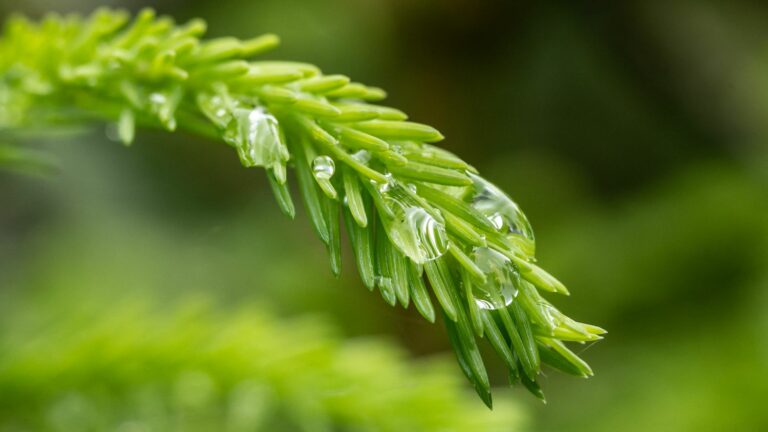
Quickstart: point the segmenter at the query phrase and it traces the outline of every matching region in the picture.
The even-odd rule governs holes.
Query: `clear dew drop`
[[[389,215],[382,214],[382,220],[393,243],[407,256],[416,263],[423,263],[434,260],[444,255],[448,248],[448,240],[444,225],[422,207],[405,191],[404,186],[394,181],[390,181],[383,188],[380,184],[380,189],[385,204],[391,211]]]
[[[476,174],[468,173],[473,182],[473,193],[470,199],[470,205],[486,216],[493,225],[499,230],[505,233],[521,236],[533,242],[534,240],[534,233],[527,218],[514,201],[499,188]]]
[[[322,155],[314,158],[312,162],[312,171],[314,176],[318,179],[328,180],[334,175],[335,171],[335,164],[332,158],[326,155]]]
[[[413,232],[415,245],[421,249],[425,261],[432,261],[442,256],[447,250],[448,244],[444,226],[437,221],[434,217],[421,207],[410,207],[405,210],[405,222],[409,229]]]
[[[546,320],[549,328],[554,329],[559,325],[560,320],[558,319],[561,314],[551,304],[542,301],[537,303],[542,314]]]
[[[169,130],[174,130],[176,126],[176,121],[174,115],[175,105],[171,99],[165,94],[158,92],[154,92],[149,95],[149,109],[152,114],[157,117],[164,127]]]
[[[257,166],[272,167],[277,164],[283,164],[288,157],[278,125],[277,119],[261,107],[251,109],[237,108],[233,110],[233,116],[224,133],[224,140],[236,148],[243,165],[247,167]]]
[[[513,302],[518,293],[519,274],[509,259],[500,253],[488,247],[478,247],[473,250],[472,258],[475,263],[486,275],[486,283],[481,285],[477,284],[473,285],[473,296],[478,307],[489,310],[504,308]]]
[[[225,130],[225,135],[227,127],[232,120],[233,112],[231,111],[238,107],[237,101],[229,101],[229,103],[222,97],[218,95],[202,94],[197,97],[198,105],[203,113],[218,127]]]
[[[358,162],[364,165],[367,165],[371,159],[371,153],[366,150],[360,150],[352,154],[352,158]]]
[[[378,182],[374,180],[370,180],[371,184],[378,189],[379,193],[385,196],[396,186],[394,179],[391,173],[384,174],[385,180],[384,182]]]

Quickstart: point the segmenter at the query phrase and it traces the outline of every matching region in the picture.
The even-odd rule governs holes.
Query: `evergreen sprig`
[[[36,128],[92,120],[115,121],[120,139],[130,145],[138,126],[185,130],[225,142],[235,149],[244,167],[263,166],[281,211],[293,218],[296,211],[287,182],[287,166],[292,166],[312,226],[329,251],[333,274],[341,272],[340,220],[345,224],[363,283],[371,290],[378,289],[387,304],[413,305],[430,322],[441,313],[461,368],[485,403],[491,407],[490,385],[477,340],[486,339],[507,367],[512,384],[520,383],[543,400],[537,378],[543,363],[577,376],[592,376],[589,366],[562,343],[598,341],[605,330],[569,319],[541,295],[540,291],[567,294],[565,286],[535,264],[535,243],[532,228],[522,211],[504,192],[479,175],[474,168],[453,154],[433,145],[444,137],[433,127],[409,121],[402,111],[372,103],[385,98],[384,90],[351,81],[344,75],[325,75],[314,65],[294,62],[249,60],[279,44],[276,35],[266,35],[245,41],[232,38],[201,40],[206,27],[200,19],[181,25],[145,9],[131,22],[126,12],[100,10],[88,17],[49,15],[37,24],[18,16],[7,21],[0,44],[0,129]],[[426,280],[439,307],[437,313]]]

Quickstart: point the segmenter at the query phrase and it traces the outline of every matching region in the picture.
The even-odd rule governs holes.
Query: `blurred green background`
[[[19,11],[37,18],[46,11],[85,12],[104,4],[135,9],[149,5],[182,21],[200,16],[209,22],[209,35],[247,37],[270,31],[282,35],[283,45],[268,57],[314,62],[328,73],[340,73],[389,90],[388,104],[406,110],[414,120],[437,126],[447,137],[444,143],[518,200],[536,229],[540,263],[567,284],[573,295],[554,302],[573,317],[609,329],[606,341],[577,349],[596,371],[594,379],[580,380],[552,373],[543,380],[549,403],[545,407],[521,391],[512,392],[517,405],[502,405],[497,411],[522,409],[528,415],[527,427],[511,421],[509,430],[560,431],[768,431],[768,226],[768,5],[762,2],[674,1],[603,2],[577,1],[373,0],[166,0],[162,1],[0,0],[0,17]],[[421,319],[413,310],[392,309],[362,286],[348,252],[341,281],[331,277],[324,248],[314,237],[303,213],[293,222],[279,214],[261,170],[244,170],[227,146],[190,137],[154,132],[141,133],[130,150],[108,140],[102,127],[76,134],[33,140],[29,145],[48,149],[60,159],[61,173],[46,179],[0,172],[0,311],[5,334],[22,325],[19,311],[47,301],[49,308],[101,297],[104,309],[115,308],[121,295],[136,290],[171,307],[194,293],[204,294],[224,312],[244,303],[266,304],[280,316],[322,315],[336,324],[345,338],[376,335],[395,340],[416,358],[449,351],[444,330]],[[502,365],[490,364],[500,383]]]

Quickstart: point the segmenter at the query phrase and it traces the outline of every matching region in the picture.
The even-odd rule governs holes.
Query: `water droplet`
[[[381,194],[386,194],[391,191],[391,190],[395,184],[393,177],[391,173],[386,173],[384,176],[387,181],[380,183],[372,180],[373,183],[378,189]]]
[[[486,275],[486,284],[473,284],[473,295],[478,306],[484,309],[497,309],[504,308],[513,302],[518,292],[517,286],[520,282],[519,274],[509,259],[497,251],[487,247],[478,247],[473,250],[472,258],[475,263]]]
[[[528,220],[517,204],[499,188],[481,177],[472,173],[468,173],[473,182],[473,193],[470,197],[470,205],[488,218],[491,223],[496,229],[505,234],[517,236],[527,240],[532,249],[535,241],[533,231]]]
[[[149,109],[152,114],[157,117],[160,122],[166,129],[171,130],[175,129],[176,125],[174,114],[176,102],[171,98],[165,94],[158,92],[154,92],[149,95]]]
[[[550,328],[552,329],[556,328],[559,324],[560,320],[557,318],[560,314],[555,307],[548,303],[543,301],[539,301],[538,304],[540,309]]]
[[[366,150],[360,150],[352,154],[352,158],[356,160],[358,162],[364,165],[367,165],[371,158],[371,153]]]
[[[223,97],[218,95],[200,94],[197,99],[198,105],[202,112],[217,126],[222,129],[226,129],[228,125],[232,120],[232,115],[231,110],[236,107],[233,103],[228,104]]]
[[[328,156],[322,155],[314,158],[312,162],[312,168],[313,174],[317,179],[321,179],[328,180],[334,175],[335,171],[335,164],[332,158]]]
[[[380,186],[384,203],[390,211],[388,215],[382,212],[381,217],[391,241],[407,256],[416,263],[423,263],[439,258],[447,251],[448,243],[446,232],[443,223],[419,205],[417,201],[406,191],[404,187],[393,180],[384,186]]]
[[[224,140],[236,147],[242,163],[246,167],[256,166],[273,167],[278,164],[283,164],[289,157],[276,118],[261,107],[251,109],[235,108],[233,112],[233,117],[224,133]]]

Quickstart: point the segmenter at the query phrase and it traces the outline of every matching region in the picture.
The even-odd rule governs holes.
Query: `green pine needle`
[[[0,129],[51,128],[58,124],[98,120],[114,122],[121,142],[131,144],[137,127],[153,127],[172,131],[179,129],[223,141],[234,149],[244,167],[264,167],[281,211],[293,218],[294,202],[287,184],[287,167],[293,167],[301,196],[314,229],[328,249],[334,274],[341,272],[340,225],[342,218],[350,237],[358,270],[366,287],[377,289],[389,304],[413,305],[427,319],[433,322],[436,313],[424,282],[426,278],[443,313],[460,365],[484,401],[491,406],[490,386],[477,342],[486,337],[509,370],[513,382],[520,382],[538,397],[544,398],[536,379],[543,363],[577,376],[591,376],[591,369],[560,341],[588,342],[600,339],[605,330],[568,319],[540,295],[539,291],[568,294],[563,284],[534,264],[535,243],[532,228],[522,211],[504,192],[477,174],[476,170],[453,154],[429,144],[442,140],[444,135],[428,125],[412,122],[400,110],[368,103],[385,98],[384,90],[349,81],[345,75],[323,75],[316,66],[299,62],[255,61],[251,58],[277,46],[278,38],[271,34],[244,41],[231,38],[201,39],[206,25],[198,19],[180,26],[145,9],[130,23],[128,13],[100,9],[87,18],[50,15],[37,24],[18,16],[7,21],[0,44]]]

